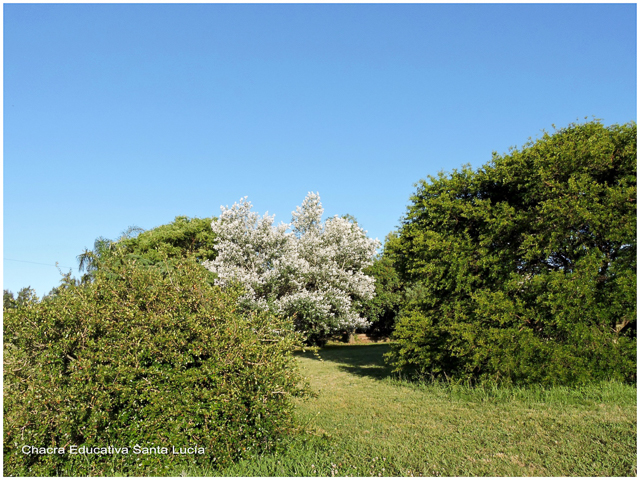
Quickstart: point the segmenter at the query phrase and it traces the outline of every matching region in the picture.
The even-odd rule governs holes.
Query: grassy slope
[[[300,402],[299,415],[309,433],[295,438],[282,452],[242,461],[231,468],[218,472],[200,468],[185,473],[191,475],[245,476],[348,476],[395,476],[399,475],[448,476],[635,476],[637,469],[636,444],[637,420],[635,387],[610,384],[579,389],[525,389],[471,388],[447,385],[417,385],[395,379],[381,360],[389,345],[328,346],[320,352],[322,361],[309,354],[299,356],[301,366],[318,396]]]

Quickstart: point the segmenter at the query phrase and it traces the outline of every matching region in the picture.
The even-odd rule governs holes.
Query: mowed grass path
[[[303,372],[308,378],[316,396],[299,401],[298,413],[307,433],[297,437],[278,453],[246,459],[223,471],[202,471],[184,472],[193,475],[258,476],[605,476],[635,476],[637,471],[636,442],[637,429],[636,388],[617,384],[606,384],[578,389],[554,388],[473,388],[451,385],[417,384],[398,380],[384,363],[383,355],[389,348],[387,344],[328,346],[320,351],[320,359],[310,353],[300,354],[299,359]]]

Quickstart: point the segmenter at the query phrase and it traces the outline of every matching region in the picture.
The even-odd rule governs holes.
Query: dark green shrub
[[[207,282],[209,273],[193,259],[178,259],[153,266],[143,266],[117,251],[100,259],[91,284],[68,286],[46,301],[4,310],[4,475],[105,475],[121,473],[132,475],[161,475],[182,464],[226,465],[245,453],[269,449],[293,427],[291,398],[302,391],[291,351],[300,342],[290,322],[265,313],[242,315],[235,311],[238,293],[221,291]],[[136,455],[131,451],[136,444],[145,447],[204,447],[204,453],[185,455],[160,454]],[[130,448],[129,455],[69,455],[70,446]],[[66,454],[22,454],[22,446],[66,447]]]
[[[573,384],[613,378],[634,383],[636,368],[636,223],[637,141],[635,124],[605,127],[596,121],[556,131],[502,157],[495,154],[492,162],[474,172],[469,168],[420,182],[392,250],[402,279],[411,285],[395,333],[396,345],[389,358],[397,369],[424,375],[445,376],[461,379],[489,379],[518,383]]]
[[[392,333],[398,313],[402,304],[404,289],[403,284],[394,266],[393,260],[385,248],[383,254],[376,257],[372,265],[364,269],[364,273],[375,279],[375,296],[370,300],[361,300],[355,303],[358,313],[372,323],[367,332],[372,338],[388,338]],[[389,245],[393,238],[388,236],[386,245]]]

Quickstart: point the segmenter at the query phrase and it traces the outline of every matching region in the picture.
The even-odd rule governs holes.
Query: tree
[[[210,223],[215,218],[190,218],[186,216],[177,216],[173,222],[146,231],[139,227],[131,226],[121,234],[117,240],[111,240],[101,236],[95,241],[93,250],[86,249],[78,258],[80,271],[86,271],[85,279],[91,278],[97,267],[99,259],[108,256],[116,246],[123,249],[130,258],[146,265],[161,263],[166,264],[167,259],[176,260],[181,258],[192,257],[200,263],[215,258],[216,252],[213,247],[215,237],[210,227]]]
[[[370,265],[379,242],[368,238],[365,231],[354,222],[337,216],[322,222],[323,209],[318,194],[309,193],[302,204],[292,214],[292,223],[274,226],[274,217],[266,214],[262,217],[251,211],[252,206],[246,197],[229,208],[221,207],[223,213],[210,224],[216,237],[217,258],[204,264],[217,275],[216,283],[224,287],[239,283],[246,290],[241,302],[245,308],[271,311],[277,314],[294,317],[297,330],[304,332],[311,343],[323,343],[329,335],[343,331],[351,331],[368,325],[367,320],[359,316],[352,305],[354,300],[371,299],[374,293],[373,279],[362,271]]]
[[[16,301],[12,292],[4,288],[3,293],[3,309],[14,308],[16,308]]]
[[[12,308],[23,307],[28,305],[32,305],[38,302],[38,298],[35,291],[29,287],[24,287],[18,291],[17,297],[14,298],[14,294],[10,291],[6,289],[3,292],[3,308],[6,309]]]
[[[114,251],[117,242],[135,239],[135,235],[144,231],[142,228],[135,226],[130,226],[123,232],[118,240],[114,241],[104,237],[98,237],[94,242],[94,246],[93,250],[86,249],[77,257],[79,264],[79,272],[85,271],[86,272],[80,280],[71,279],[70,275],[63,275],[61,288],[71,283],[75,285],[75,283],[88,283],[95,275],[95,271],[100,263],[100,259],[104,258]]]
[[[131,254],[138,255],[156,263],[162,260],[165,255],[171,258],[180,258],[191,256],[198,262],[215,259],[216,253],[213,247],[215,236],[210,227],[211,222],[215,218],[190,218],[186,216],[176,216],[173,222],[140,233],[135,236],[127,236],[120,241]]]
[[[609,378],[634,381],[636,368],[636,170],[637,141],[635,124],[605,127],[596,121],[561,129],[504,156],[495,154],[491,162],[474,172],[469,167],[420,182],[403,221],[393,253],[401,277],[408,285],[407,300],[395,331],[397,345],[389,357],[396,368],[427,375],[472,379],[487,378],[519,383],[537,382],[570,384]]]
[[[357,311],[372,323],[367,332],[371,336],[377,338],[387,338],[392,334],[398,314],[403,303],[404,293],[404,285],[394,266],[394,262],[389,250],[396,237],[393,233],[387,236],[383,253],[376,256],[372,264],[364,270],[365,274],[375,278],[375,296],[371,299],[358,302]]]

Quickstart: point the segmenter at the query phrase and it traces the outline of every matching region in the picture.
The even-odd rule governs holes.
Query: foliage
[[[375,338],[385,338],[390,336],[393,331],[396,319],[403,303],[404,286],[394,266],[393,258],[388,252],[388,247],[395,238],[391,233],[387,238],[384,252],[376,257],[371,265],[364,269],[364,273],[375,279],[375,293],[372,299],[360,301],[357,305],[358,312],[372,324],[367,331],[369,335]]]
[[[122,243],[130,253],[144,257],[155,263],[161,261],[165,255],[171,258],[193,256],[197,261],[201,262],[214,259],[216,255],[214,248],[215,236],[209,224],[216,218],[190,218],[186,216],[177,216],[172,223],[139,233],[137,236],[123,239]]]
[[[223,213],[211,225],[216,238],[217,257],[204,265],[217,275],[217,284],[224,287],[240,283],[246,292],[241,300],[245,308],[293,317],[298,331],[306,333],[309,343],[323,343],[329,335],[345,330],[352,330],[369,325],[366,319],[360,317],[352,306],[353,300],[370,299],[374,293],[373,279],[362,272],[370,265],[379,241],[367,238],[366,232],[353,221],[336,216],[322,222],[323,209],[318,194],[309,193],[302,204],[293,212],[291,224],[273,225],[274,217],[266,214],[262,217],[251,211],[252,206],[246,197],[229,208],[221,207]]]
[[[3,307],[4,309],[11,308],[15,308],[16,306],[16,301],[12,292],[4,288],[3,293]]]
[[[200,262],[215,259],[216,253],[213,247],[215,237],[210,227],[210,223],[215,218],[190,218],[186,216],[177,216],[172,223],[160,226],[147,231],[135,226],[129,227],[116,241],[101,237],[95,240],[93,251],[86,249],[78,258],[80,271],[86,270],[89,277],[96,267],[95,260],[109,253],[116,243],[134,258],[147,264],[161,263],[164,258],[178,258],[191,256]]]
[[[515,383],[574,384],[610,378],[635,382],[636,362],[636,173],[637,140],[635,124],[605,127],[596,121],[561,129],[504,156],[495,154],[491,162],[474,172],[469,167],[419,183],[393,247],[395,261],[402,279],[411,285],[395,333],[396,347],[389,358],[397,369],[419,374],[467,379],[488,378]]]
[[[164,259],[161,265],[144,265],[129,256],[122,247],[115,246],[110,255],[94,259],[94,281],[83,285],[69,285],[47,300],[4,310],[4,475],[51,475],[70,470],[76,475],[105,475],[124,470],[135,475],[165,475],[169,468],[196,462],[223,467],[244,452],[269,450],[293,426],[291,397],[302,392],[292,351],[300,343],[291,323],[263,311],[241,316],[236,309],[239,292],[229,289],[225,292],[207,282],[209,272],[191,258]],[[204,447],[203,455],[135,455],[132,450],[136,444],[145,447]],[[71,445],[94,447],[130,447],[129,455],[73,455],[68,452]],[[22,445],[67,448],[65,455],[22,454]]]
[[[3,309],[11,308],[15,308],[25,306],[37,302],[38,298],[35,291],[29,287],[24,287],[18,291],[17,297],[14,297],[14,293],[6,289],[3,290]]]
[[[131,226],[121,234],[117,241],[111,240],[105,237],[98,237],[94,242],[94,246],[93,250],[86,249],[77,257],[79,264],[79,272],[85,271],[86,273],[79,280],[71,277],[70,272],[68,276],[63,274],[60,287],[65,288],[71,285],[88,283],[93,279],[96,268],[97,269],[101,259],[104,260],[116,247],[116,243],[133,237],[144,230],[141,227]],[[58,293],[56,288],[50,294],[52,297]]]

